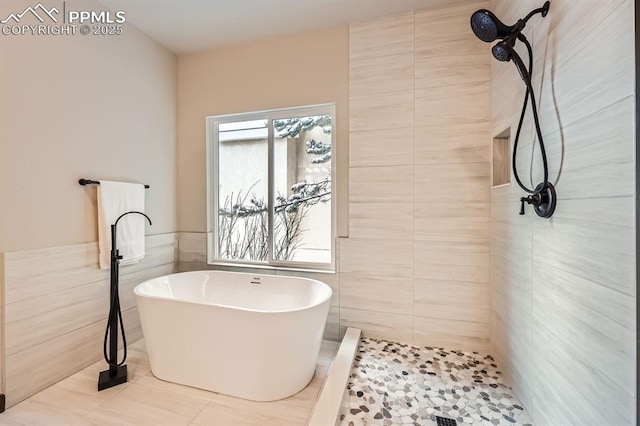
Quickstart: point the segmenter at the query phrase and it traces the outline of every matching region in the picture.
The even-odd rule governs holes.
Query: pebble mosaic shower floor
[[[474,352],[453,351],[435,347],[419,347],[370,338],[362,338],[351,371],[348,386],[348,393],[339,416],[340,424],[348,426],[373,425],[404,425],[425,426],[438,425],[436,416],[457,420],[457,425],[489,425],[532,426],[528,415],[520,403],[512,396],[511,389],[503,383],[502,376],[493,358],[489,355],[484,356]]]

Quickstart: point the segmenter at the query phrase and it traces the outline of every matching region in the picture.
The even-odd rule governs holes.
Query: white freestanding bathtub
[[[134,289],[152,373],[157,377],[164,380],[256,401],[271,401],[288,397],[304,389],[313,377],[321,344],[332,292],[329,286],[319,281],[304,278],[211,271],[197,271],[168,275],[143,282]]]

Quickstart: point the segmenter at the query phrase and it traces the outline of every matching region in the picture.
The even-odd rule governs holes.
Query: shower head
[[[492,42],[499,38],[503,39],[509,36],[514,30],[516,26],[508,26],[501,22],[491,11],[484,9],[480,9],[471,15],[471,28],[475,35],[481,40],[485,42]]]
[[[523,81],[528,84],[530,83],[530,75],[524,63],[519,55],[514,48],[515,38],[507,38],[507,39],[500,41],[493,46],[492,51],[493,56],[499,61],[504,62],[513,61]]]
[[[518,20],[514,25],[508,26],[498,19],[497,16],[487,9],[480,9],[473,13],[470,20],[472,30],[479,39],[485,42],[492,42],[498,39],[500,40],[492,47],[492,54],[498,61],[505,62],[513,61],[517,68],[523,81],[527,82],[530,81],[530,76],[523,62],[517,53],[514,48],[517,39],[522,41],[530,47],[525,37],[522,32],[530,18],[537,14],[541,14],[543,17],[547,15],[550,7],[550,2],[546,1],[542,7],[533,10],[523,18]]]
[[[506,39],[495,44],[492,48],[492,53],[495,59],[502,62],[509,62],[512,58],[513,47]]]
[[[544,18],[548,13],[551,4],[547,0],[542,7],[533,10],[510,27],[501,22],[490,10],[481,9],[472,14],[470,21],[472,31],[480,40],[489,43],[498,40],[492,48],[492,54],[500,62],[513,62],[526,86],[526,93],[515,138],[512,156],[512,165],[514,178],[520,187],[531,195],[521,198],[521,207],[520,214],[524,214],[525,203],[534,205],[536,213],[541,217],[548,218],[554,213],[557,197],[553,186],[548,180],[548,163],[538,116],[534,90],[532,84],[533,54],[532,47],[523,33],[522,33],[529,19],[539,13]],[[520,180],[517,170],[517,147],[529,98],[531,102],[536,133],[542,159],[544,174],[544,181],[533,189],[527,188]],[[527,68],[514,47],[518,39],[527,47],[529,63]]]
[[[470,21],[472,30],[477,37],[481,40],[489,43],[499,39],[505,39],[509,37],[515,38],[525,27],[528,20],[539,12],[543,17],[547,15],[550,6],[550,2],[546,1],[542,7],[532,11],[522,19],[518,20],[516,24],[509,26],[500,21],[494,13],[486,9],[481,9],[473,13]]]

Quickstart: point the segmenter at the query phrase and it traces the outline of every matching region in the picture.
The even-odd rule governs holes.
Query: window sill
[[[248,272],[252,270],[264,270],[278,272],[276,271],[289,272],[304,272],[309,273],[332,274],[336,273],[334,265],[330,265],[325,269],[302,266],[294,266],[288,267],[288,266],[260,264],[228,262],[208,262],[208,265],[214,267],[220,267],[238,269]]]

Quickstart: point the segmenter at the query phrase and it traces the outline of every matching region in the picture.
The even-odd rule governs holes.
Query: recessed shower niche
[[[492,147],[492,188],[504,186],[510,184],[510,129],[507,129],[493,138]]]

